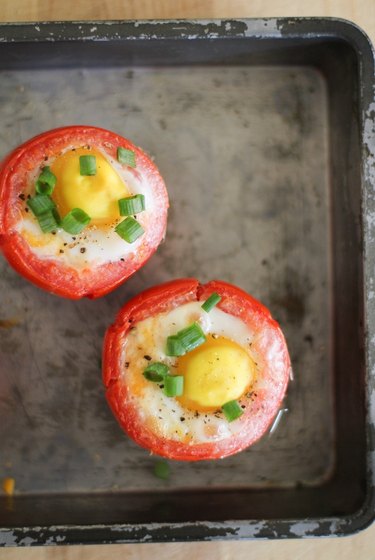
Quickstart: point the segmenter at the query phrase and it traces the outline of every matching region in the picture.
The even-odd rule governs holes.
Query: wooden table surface
[[[316,0],[309,2],[296,0],[93,0],[0,0],[0,21],[96,20],[114,19],[185,18],[207,18],[295,16],[327,16],[345,18],[353,21],[363,28],[375,44],[375,0]],[[253,560],[257,559],[268,560],[350,560],[375,560],[375,525],[355,536],[338,539],[307,539],[303,540],[193,543],[88,546],[0,549],[0,560],[69,560],[130,559],[145,560],[150,558],[174,560],[200,560],[213,558],[217,560]]]

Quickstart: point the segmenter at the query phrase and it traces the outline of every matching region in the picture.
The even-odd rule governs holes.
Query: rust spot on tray
[[[8,319],[0,319],[0,328],[9,329],[10,329],[18,325],[20,322],[19,320],[12,318]]]

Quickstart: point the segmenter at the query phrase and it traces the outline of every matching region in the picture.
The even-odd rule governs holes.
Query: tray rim
[[[375,335],[375,305],[373,273],[375,269],[375,251],[371,248],[375,238],[375,198],[370,194],[375,188],[375,104],[374,50],[367,34],[355,24],[345,19],[323,17],[285,18],[140,20],[67,21],[47,22],[13,22],[0,24],[0,43],[98,41],[110,41],[166,39],[281,39],[335,38],[347,42],[355,51],[359,64],[359,72],[361,119],[360,125],[362,185],[361,192],[363,202],[362,215],[365,260],[364,269],[366,364],[366,380],[367,476],[368,487],[365,501],[355,514],[337,517],[275,520],[228,520],[220,522],[202,522],[122,524],[34,526],[10,528],[0,528],[0,546],[15,546],[66,544],[93,544],[190,541],[228,539],[320,537],[349,535],[364,529],[375,520]],[[368,213],[373,214],[374,219],[365,220]]]

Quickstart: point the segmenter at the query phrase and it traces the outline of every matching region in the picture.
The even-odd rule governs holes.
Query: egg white
[[[88,226],[79,234],[74,236],[59,228],[55,234],[42,232],[36,218],[31,211],[26,211],[27,206],[25,201],[20,218],[14,229],[21,234],[29,245],[30,249],[39,259],[52,258],[57,259],[66,265],[79,269],[89,266],[98,266],[110,262],[115,262],[136,253],[139,246],[143,241],[143,236],[139,237],[135,242],[130,244],[123,240],[114,230],[115,224],[108,226]],[[137,215],[137,220],[147,232],[148,225],[157,217],[153,215],[156,208],[156,200],[152,189],[145,178],[139,173],[133,173],[119,163],[102,150],[96,148],[107,161],[111,164],[123,181],[126,188],[132,195],[144,194],[146,202],[146,210]],[[35,195],[35,182],[40,172],[40,167],[30,172],[27,178],[27,187],[24,192],[25,197]],[[53,159],[44,162],[45,166],[52,165]],[[68,146],[62,153],[70,150],[74,146]]]
[[[193,322],[198,321],[206,335],[215,334],[232,340],[244,348],[252,360],[256,362],[256,358],[251,351],[251,344],[255,335],[242,320],[226,313],[217,307],[206,313],[201,307],[201,302],[190,302],[172,310],[141,321],[128,333],[124,341],[122,360],[124,367],[120,382],[125,383],[131,388],[149,363],[160,361],[167,364],[172,368],[176,367],[179,358],[170,357],[165,354],[166,338]],[[184,408],[177,399],[166,396],[161,388],[155,383],[146,381],[140,390],[134,391],[129,390],[129,398],[135,405],[143,422],[151,427],[158,436],[177,441],[184,440],[191,444],[219,441],[239,432],[241,428],[241,420],[229,423],[221,412],[197,412]],[[148,361],[145,356],[153,360]]]

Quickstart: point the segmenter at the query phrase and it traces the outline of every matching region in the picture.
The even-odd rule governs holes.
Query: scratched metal
[[[128,134],[153,154],[168,181],[173,200],[168,243],[131,282],[101,302],[61,302],[28,286],[5,266],[0,301],[0,400],[0,476],[17,476],[15,497],[0,497],[0,546],[95,542],[133,542],[322,536],[352,533],[367,526],[374,517],[375,423],[374,346],[374,125],[373,52],[366,36],[349,22],[304,18],[278,20],[105,22],[5,25],[0,27],[0,107],[2,111],[1,152],[45,128],[73,122],[98,124]],[[100,385],[100,337],[120,303],[143,287],[176,274],[193,274],[205,279],[216,273],[235,281],[265,301],[283,325],[291,350],[296,379],[282,408],[288,408],[273,434],[240,456],[209,465],[174,465],[170,482],[155,480],[151,474],[154,460],[125,439],[104,406]],[[226,211],[232,218],[227,237],[221,227]],[[40,72],[43,63],[59,72]],[[133,66],[146,61],[153,71]],[[204,217],[196,196],[205,200]],[[92,71],[94,66],[108,66],[106,71]],[[263,67],[273,61],[286,67]],[[78,355],[77,338],[85,351]],[[83,70],[61,71],[72,66]],[[363,322],[362,300],[367,311]],[[22,66],[30,72],[14,72]],[[167,70],[166,61],[176,66]],[[238,67],[239,61],[252,66]]]
[[[16,479],[18,492],[84,492],[110,489],[148,489],[166,485],[155,480],[152,471],[153,459],[121,434],[106,405],[100,379],[100,352],[103,332],[127,297],[150,285],[178,276],[194,276],[206,281],[213,277],[236,283],[266,303],[285,330],[292,356],[295,380],[288,393],[288,412],[271,438],[266,437],[250,450],[230,459],[207,463],[173,465],[168,487],[293,485],[303,482],[318,484],[330,474],[333,460],[332,402],[329,360],[329,238],[327,170],[327,105],[324,82],[316,71],[306,68],[264,68],[224,67],[183,70],[176,68],[152,69],[28,71],[8,72],[3,76],[0,118],[2,123],[1,154],[41,131],[70,123],[89,123],[116,131],[132,139],[155,157],[169,189],[171,204],[167,241],[148,265],[125,286],[100,301],[69,302],[53,297],[26,283],[1,260],[1,318],[16,321],[13,327],[1,330],[0,469]]]

